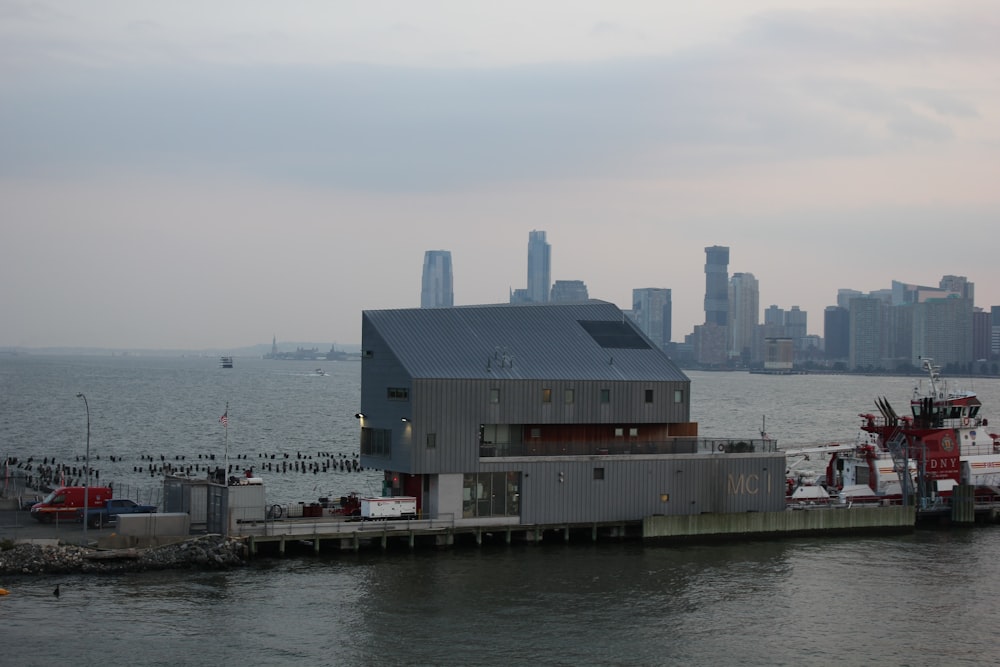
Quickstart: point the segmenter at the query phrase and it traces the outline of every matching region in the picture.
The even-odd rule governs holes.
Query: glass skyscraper
[[[706,277],[706,289],[704,305],[705,313],[705,323],[726,326],[728,322],[728,281],[729,248],[722,246],[705,247],[706,257],[705,271]]]
[[[546,231],[541,231],[529,231],[527,279],[527,296],[529,301],[537,303],[543,303],[550,301],[551,277],[551,246],[546,241]]]
[[[428,250],[425,254],[422,277],[421,301],[420,308],[450,307],[454,305],[452,266],[451,252],[444,250]]]

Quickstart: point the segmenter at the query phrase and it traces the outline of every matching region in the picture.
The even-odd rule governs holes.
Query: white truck
[[[395,496],[391,497],[375,497],[361,498],[361,520],[414,519],[417,515],[417,509],[416,498],[411,496]]]

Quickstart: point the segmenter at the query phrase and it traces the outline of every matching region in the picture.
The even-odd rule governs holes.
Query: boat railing
[[[492,443],[480,444],[480,458],[507,457],[562,456],[587,456],[689,454],[708,454],[768,453],[777,451],[777,439],[696,438],[677,438],[663,441],[589,442]]]

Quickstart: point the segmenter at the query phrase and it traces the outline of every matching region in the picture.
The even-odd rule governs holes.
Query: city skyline
[[[0,51],[0,230],[0,347],[85,347],[131,349],[214,349],[268,342],[275,331],[285,340],[358,342],[362,310],[415,307],[425,248],[447,248],[456,262],[455,304],[508,303],[511,289],[526,289],[525,232],[544,229],[552,246],[551,280],[582,280],[590,296],[630,309],[634,288],[671,288],[673,341],[704,322],[705,248],[719,243],[733,250],[728,273],[752,273],[759,285],[760,304],[808,312],[809,333],[822,335],[823,312],[841,290],[889,289],[892,280],[933,284],[943,275],[967,275],[982,309],[1000,303],[1000,272],[990,243],[1000,210],[993,174],[1000,172],[999,91],[993,81],[1000,61],[995,5],[979,0],[911,0],[892,4],[806,0],[724,0],[703,6],[625,0],[621,3],[513,2],[456,9],[451,2],[317,3],[172,3],[44,0],[9,4],[0,16],[5,45]]]

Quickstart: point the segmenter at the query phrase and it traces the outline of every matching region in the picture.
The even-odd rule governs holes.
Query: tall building
[[[786,335],[794,340],[797,350],[799,345],[797,342],[807,335],[807,312],[800,310],[799,306],[793,305],[785,314],[785,327]]]
[[[829,360],[847,360],[849,352],[850,313],[848,309],[838,306],[828,306],[824,312],[824,334],[826,355]]]
[[[849,321],[849,347],[848,368],[852,370],[862,370],[882,368],[882,338],[884,301],[876,297],[855,297],[850,300]]]
[[[973,352],[972,356],[974,361],[989,360],[991,355],[991,340],[992,336],[991,317],[990,313],[976,307],[973,313]]]
[[[421,308],[450,307],[454,305],[452,266],[451,252],[444,250],[427,250],[425,254],[422,277],[421,302]]]
[[[632,307],[631,317],[645,334],[663,350],[671,342],[672,312],[672,294],[670,289],[664,288],[638,288],[633,290]]]
[[[959,276],[947,275],[942,277],[939,286],[941,289],[966,299],[974,303],[974,283],[969,282],[965,276]]]
[[[776,305],[770,305],[764,312],[764,324],[781,328],[781,332],[780,336],[784,336],[785,311]]]
[[[991,355],[1000,355],[1000,306],[991,306]]]
[[[556,280],[551,289],[550,298],[551,302],[574,302],[587,301],[589,298],[588,290],[585,283],[579,280]]]
[[[726,326],[728,322],[728,276],[729,248],[722,246],[705,247],[706,259],[705,269],[706,279],[706,289],[704,305],[705,313],[705,323]]]
[[[546,231],[531,231],[529,234],[527,280],[527,291],[529,300],[536,303],[544,303],[550,301],[551,275],[551,246],[546,241]]]
[[[920,366],[922,356],[932,358],[936,364],[943,367],[949,364],[967,364],[972,361],[973,321],[973,312],[972,301],[966,298],[952,298],[931,299],[915,305],[913,317],[913,339],[911,363],[915,366]]]
[[[735,272],[730,280],[728,292],[728,335],[727,354],[730,359],[741,359],[746,362],[750,361],[754,331],[759,323],[759,287],[757,279],[751,273]]]

